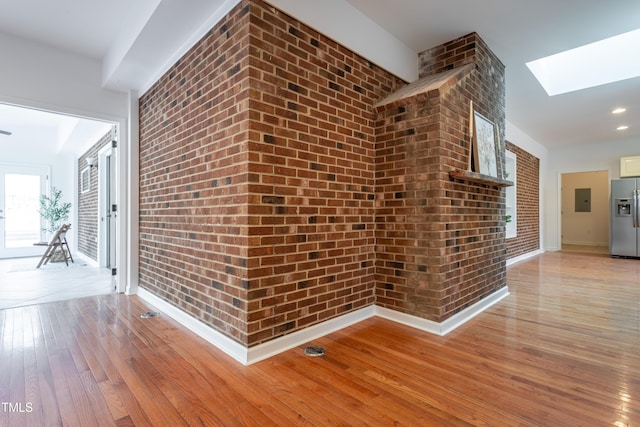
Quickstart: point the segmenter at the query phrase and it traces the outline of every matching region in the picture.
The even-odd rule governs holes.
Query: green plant
[[[510,223],[512,220],[512,216],[510,215],[506,215],[506,223]]]
[[[53,187],[51,198],[43,194],[40,198],[40,208],[39,212],[42,218],[46,221],[47,226],[41,229],[51,234],[52,233],[56,232],[69,217],[69,213],[72,205],[68,202],[64,203],[62,201],[62,191]]]

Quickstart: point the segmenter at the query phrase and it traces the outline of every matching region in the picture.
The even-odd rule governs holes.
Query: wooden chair
[[[43,265],[47,264],[58,248],[61,250],[64,256],[64,260],[67,266],[69,265],[68,261],[74,262],[66,238],[66,234],[70,227],[70,224],[63,224],[53,237],[49,243],[43,242],[35,243],[36,246],[47,246],[45,251],[36,268],[39,268]]]

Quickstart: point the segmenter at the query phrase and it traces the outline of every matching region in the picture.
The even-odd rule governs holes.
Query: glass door
[[[34,246],[34,243],[40,242],[45,236],[42,231],[42,223],[39,211],[39,205],[40,195],[45,192],[48,168],[10,165],[0,165],[0,258],[7,258],[31,256],[37,256],[43,254],[43,247]]]

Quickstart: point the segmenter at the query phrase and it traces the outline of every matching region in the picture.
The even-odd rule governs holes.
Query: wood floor
[[[510,296],[443,338],[374,317],[311,343],[325,347],[326,356],[308,358],[300,347],[245,368],[164,316],[142,320],[140,314],[150,309],[139,298],[113,294],[0,311],[0,426],[56,425],[81,426],[286,426],[290,425],[343,426],[362,425],[453,426],[476,425],[509,426],[640,426],[640,262],[593,254],[546,253],[508,268]]]

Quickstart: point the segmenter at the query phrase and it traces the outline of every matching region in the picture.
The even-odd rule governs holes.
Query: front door
[[[42,222],[39,212],[40,206],[39,202],[41,195],[45,194],[48,174],[48,167],[13,165],[0,165],[0,258],[10,258],[32,256],[37,256],[43,254],[43,247],[33,245],[46,237],[42,230]]]

